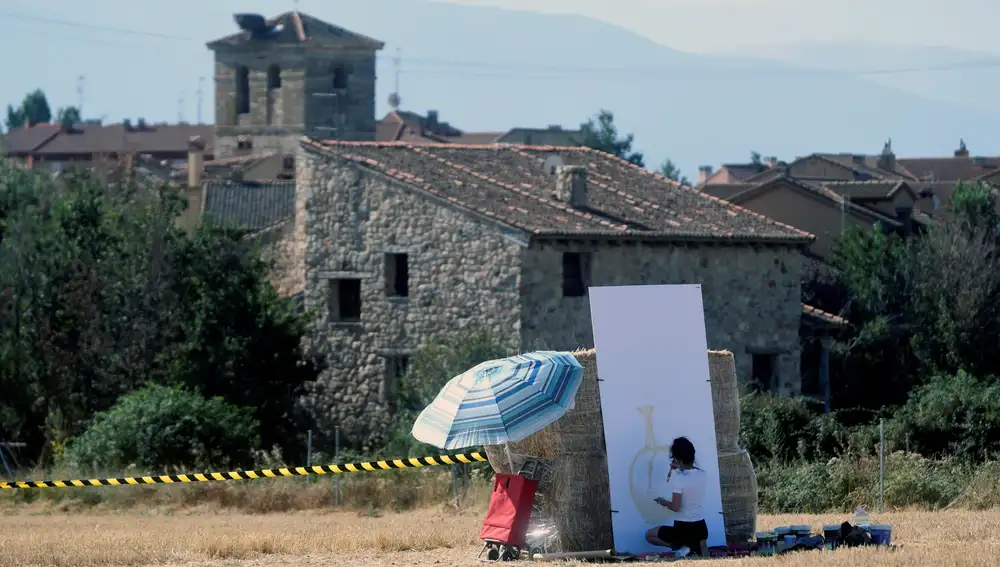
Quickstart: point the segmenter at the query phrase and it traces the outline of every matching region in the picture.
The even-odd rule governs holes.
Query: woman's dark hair
[[[672,443],[670,450],[670,454],[679,461],[685,465],[693,465],[695,458],[695,449],[693,444],[685,437],[677,437]]]

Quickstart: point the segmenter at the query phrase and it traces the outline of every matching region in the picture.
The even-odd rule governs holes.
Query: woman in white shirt
[[[708,535],[707,525],[705,521],[703,504],[705,492],[706,476],[703,470],[695,466],[695,447],[686,437],[678,437],[671,445],[670,453],[672,460],[670,470],[667,475],[667,483],[669,498],[659,497],[654,501],[675,513],[673,524],[655,527],[645,533],[646,541],[653,545],[671,548],[683,556],[693,551],[702,556]]]

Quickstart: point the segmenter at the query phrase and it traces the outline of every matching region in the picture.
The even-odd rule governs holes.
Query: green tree
[[[8,130],[37,124],[50,122],[52,117],[51,109],[44,93],[41,89],[36,89],[25,96],[19,107],[15,108],[9,104],[7,108],[7,116],[5,123]]]
[[[855,389],[849,397],[858,403],[895,404],[904,402],[909,391],[931,374],[954,374],[963,369],[976,376],[1000,375],[1000,361],[992,354],[1000,340],[1000,258],[994,197],[990,186],[959,184],[946,208],[946,214],[926,227],[926,233],[910,239],[884,232],[881,227],[868,231],[854,230],[843,236],[837,244],[832,262],[850,295],[849,315],[859,330],[843,347],[844,376]]]
[[[580,125],[583,137],[581,145],[605,152],[627,160],[632,163],[640,166],[644,165],[642,152],[632,152],[634,137],[631,133],[621,138],[614,122],[613,112],[606,110],[601,110],[597,116]]]
[[[751,151],[751,164],[760,166],[764,164],[763,163],[762,157],[760,153],[756,151]]]
[[[680,170],[670,159],[666,159],[660,166],[659,171],[664,177],[685,185],[691,185],[690,181],[682,174]]]
[[[60,108],[57,113],[57,122],[66,125],[71,125],[83,122],[78,108],[72,106]]]
[[[298,452],[301,432],[308,428],[296,406],[303,385],[316,376],[300,345],[306,322],[295,315],[290,300],[278,297],[266,279],[269,267],[239,233],[205,225],[190,239],[174,223],[182,204],[172,189],[141,184],[122,174],[104,184],[88,172],[70,171],[56,178],[0,163],[0,389],[0,437],[27,442],[43,461],[59,454],[66,440],[84,431],[94,413],[110,408],[121,396],[147,384],[185,385],[207,397],[221,396],[236,406],[247,407],[263,427],[262,442]]]

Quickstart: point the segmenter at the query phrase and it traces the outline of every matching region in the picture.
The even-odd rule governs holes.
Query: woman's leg
[[[645,536],[646,541],[652,545],[663,547],[671,547],[667,540],[663,540],[662,536],[667,536],[669,539],[670,527],[668,526],[661,526],[652,528],[646,531]]]

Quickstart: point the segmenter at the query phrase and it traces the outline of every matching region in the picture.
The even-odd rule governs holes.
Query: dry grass
[[[441,508],[376,517],[359,513],[230,514],[201,510],[188,510],[182,514],[160,512],[71,515],[23,511],[0,517],[0,566],[87,567],[98,565],[220,567],[230,565],[290,566],[333,565],[475,565],[482,509],[460,510]],[[783,566],[854,567],[860,565],[879,567],[995,566],[1000,555],[1000,511],[947,511],[943,512],[907,512],[877,515],[875,519],[893,524],[893,538],[899,550],[843,550],[835,552],[809,552],[786,556],[725,561],[726,566],[745,567],[758,565]],[[809,523],[816,527],[844,519],[834,516],[762,516],[762,527]]]

